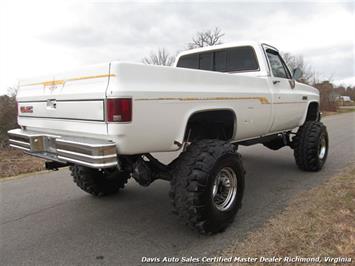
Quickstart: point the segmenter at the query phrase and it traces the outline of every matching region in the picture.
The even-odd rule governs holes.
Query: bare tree
[[[320,107],[321,111],[337,111],[337,106],[335,100],[333,96],[336,92],[334,89],[334,85],[330,82],[326,80],[320,83],[314,84],[312,85],[315,87],[319,90],[320,96]]]
[[[192,38],[192,42],[188,43],[188,49],[192,49],[201,47],[210,46],[221,44],[222,44],[222,38],[225,34],[217,27],[215,29],[202,32],[197,32],[197,34]]]
[[[312,84],[316,83],[316,74],[310,65],[306,63],[301,55],[299,56],[295,56],[289,53],[283,53],[282,56],[285,62],[291,70],[292,71],[297,68],[298,68],[302,71],[302,75],[299,80],[301,82],[308,84]]]
[[[170,55],[163,47],[162,49],[158,49],[158,51],[156,52],[151,52],[150,56],[148,57],[143,58],[142,62],[146,64],[161,65],[166,66],[170,66],[174,63],[175,59],[175,57]]]

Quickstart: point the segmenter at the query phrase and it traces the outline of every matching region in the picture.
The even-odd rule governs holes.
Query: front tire
[[[121,189],[123,189],[129,178],[129,174],[124,172],[119,172],[117,168],[109,169],[101,169],[99,170],[77,165],[74,165],[70,167],[71,174],[76,185],[84,191],[90,194],[98,197],[110,195],[117,193]]]
[[[327,158],[328,152],[328,148],[329,144],[328,135],[326,127],[323,123],[315,121],[308,121],[300,127],[293,141],[294,155],[297,166],[302,170],[307,171],[319,171],[323,166]]]
[[[244,179],[245,171],[243,167],[240,154],[236,153],[235,148],[232,144],[219,140],[202,140],[190,145],[185,152],[181,154],[174,166],[172,176],[170,196],[175,211],[182,219],[186,224],[204,234],[211,234],[223,231],[233,220],[237,212],[241,205],[244,187]]]

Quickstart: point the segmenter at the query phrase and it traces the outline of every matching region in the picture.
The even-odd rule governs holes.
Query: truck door
[[[275,132],[293,128],[298,124],[299,116],[297,115],[298,109],[296,101],[296,96],[294,92],[295,82],[292,78],[291,74],[283,60],[280,55],[279,52],[269,47],[264,47],[264,49],[270,70],[271,77],[269,80],[269,86],[271,87],[273,104],[272,108],[273,118],[272,123],[270,128],[270,132]]]

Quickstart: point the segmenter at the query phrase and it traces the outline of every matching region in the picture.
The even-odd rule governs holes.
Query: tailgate
[[[80,120],[81,123],[90,123],[90,128],[95,131],[91,133],[101,134],[106,132],[104,102],[106,95],[106,91],[110,76],[110,65],[108,63],[82,68],[75,71],[43,77],[31,80],[20,81],[17,97],[18,105],[18,121],[21,126],[26,126],[36,128],[42,128],[52,130],[81,131],[79,127],[75,129],[71,126],[73,122]],[[83,126],[82,130],[87,132],[88,128],[81,124]],[[97,126],[93,127],[93,122],[97,122]]]

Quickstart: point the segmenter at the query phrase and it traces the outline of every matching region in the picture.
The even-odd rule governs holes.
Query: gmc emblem
[[[21,113],[33,113],[33,106],[21,106],[20,109]]]

